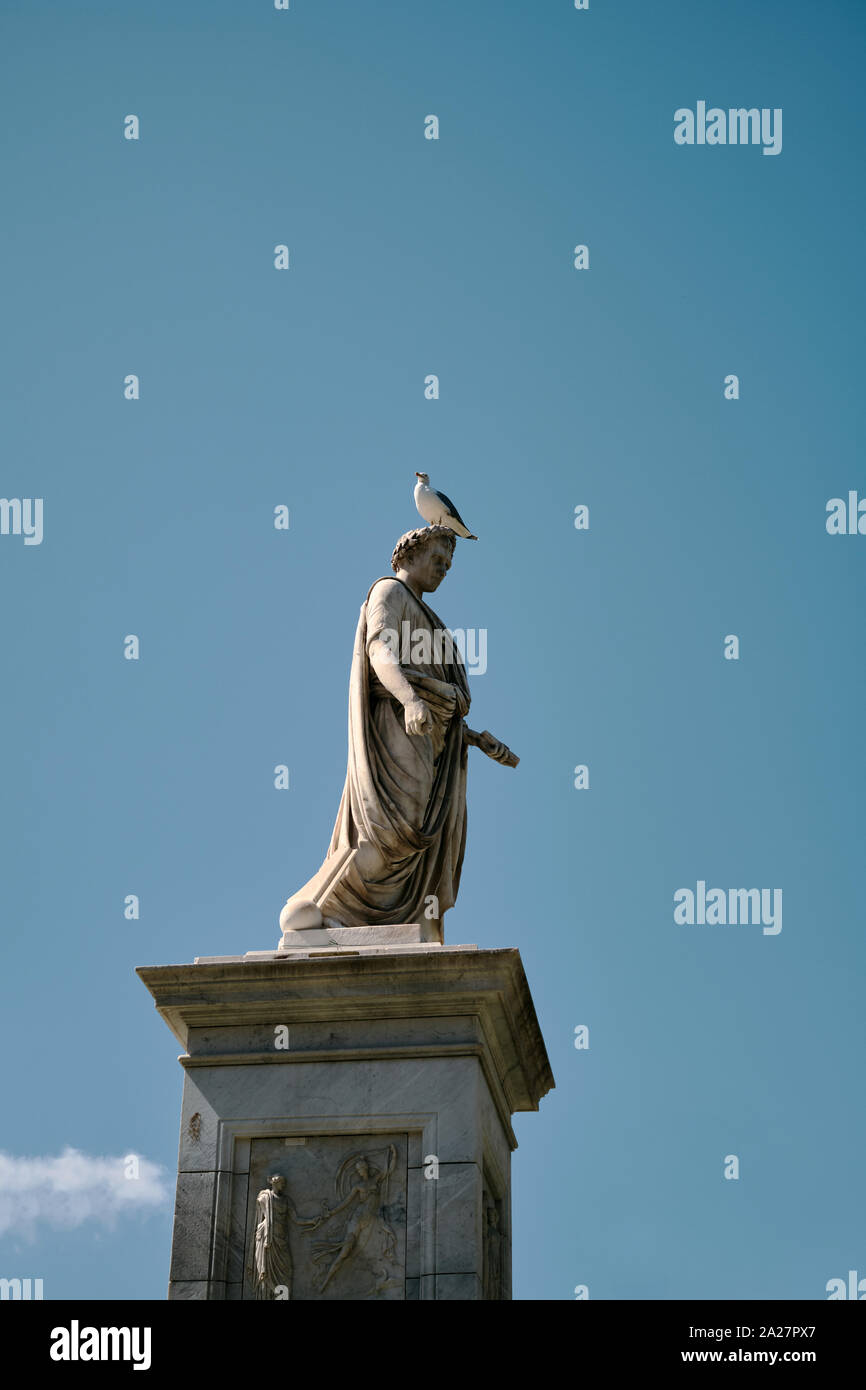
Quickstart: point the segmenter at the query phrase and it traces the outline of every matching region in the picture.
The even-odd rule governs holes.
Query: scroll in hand
[[[486,730],[480,733],[473,730],[464,725],[466,744],[480,748],[485,754],[504,766],[515,767],[519,764],[519,757],[515,754],[503,743],[496,739]]]

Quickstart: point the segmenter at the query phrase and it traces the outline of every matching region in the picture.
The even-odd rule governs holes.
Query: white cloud
[[[39,1227],[72,1228],[88,1223],[111,1227],[123,1214],[163,1206],[170,1197],[166,1169],[134,1153],[118,1157],[91,1156],[68,1146],[56,1157],[17,1157],[0,1151],[0,1235],[7,1231],[33,1238]]]

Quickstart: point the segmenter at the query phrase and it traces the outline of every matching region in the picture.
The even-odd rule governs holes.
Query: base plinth
[[[185,1072],[169,1297],[175,1299],[374,1300],[511,1298],[511,1115],[535,1109],[554,1082],[518,951],[419,944],[343,946],[138,969],[162,1016],[186,1051],[180,1060]]]

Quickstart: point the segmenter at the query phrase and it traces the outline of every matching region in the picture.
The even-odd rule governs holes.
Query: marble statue
[[[349,744],[347,776],[327,858],[315,876],[287,901],[279,921],[284,934],[323,926],[354,927],[410,923],[441,916],[456,902],[465,848],[467,748],[474,745],[504,766],[517,766],[518,758],[489,732],[474,732],[463,722],[471,703],[464,663],[449,631],[423,598],[438,588],[451,566],[457,537],[447,526],[435,525],[408,532],[397,541],[390,564],[395,576],[376,580],[362,605],[355,640],[349,688]]]
[[[286,1182],[282,1175],[274,1174],[268,1178],[268,1186],[258,1193],[256,1204],[254,1242],[254,1275],[255,1295],[257,1299],[291,1299],[293,1271],[289,1240],[289,1222],[293,1221],[303,1229],[314,1229],[321,1223],[322,1217],[301,1221],[285,1192]]]

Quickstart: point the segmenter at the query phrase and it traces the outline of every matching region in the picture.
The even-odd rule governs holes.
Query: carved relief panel
[[[256,1139],[251,1142],[243,1298],[273,1301],[322,1300],[392,1300],[405,1298],[407,1145],[405,1133],[368,1136],[344,1135]]]

